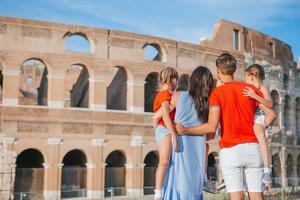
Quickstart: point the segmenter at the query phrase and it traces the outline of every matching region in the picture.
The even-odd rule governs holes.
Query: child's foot
[[[203,190],[209,193],[216,194],[220,193],[219,192],[216,188],[214,184],[212,182],[204,181],[203,188]]]
[[[272,183],[272,178],[271,173],[267,172],[265,172],[263,176],[263,182],[265,185],[265,186],[267,189],[271,187]]]
[[[217,186],[217,190],[221,190],[225,188],[226,187],[224,179],[222,179],[220,184]]]

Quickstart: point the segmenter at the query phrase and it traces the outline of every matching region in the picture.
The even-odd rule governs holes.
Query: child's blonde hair
[[[250,75],[255,76],[259,81],[263,81],[265,78],[265,73],[263,67],[258,64],[253,64],[251,65],[247,68],[246,68],[245,72],[249,74]]]
[[[169,84],[171,81],[171,79],[176,78],[178,81],[178,76],[179,76],[177,71],[173,68],[171,67],[167,67],[165,68],[160,72],[159,77],[159,81],[161,84],[165,83]]]

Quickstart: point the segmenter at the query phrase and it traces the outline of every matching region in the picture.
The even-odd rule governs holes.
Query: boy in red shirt
[[[263,164],[260,154],[258,142],[253,130],[255,112],[259,105],[255,99],[244,96],[243,89],[247,87],[252,88],[258,95],[262,95],[258,89],[252,85],[242,82],[234,81],[234,73],[236,70],[236,59],[231,55],[225,53],[218,57],[216,61],[218,79],[224,84],[212,91],[210,98],[210,103],[209,118],[208,122],[197,127],[185,128],[180,125],[176,125],[179,133],[200,134],[204,134],[215,133],[220,122],[221,128],[221,138],[219,142],[220,148],[220,164],[225,181],[226,187],[231,199],[243,199],[243,191],[246,190],[249,194],[250,199],[263,199]],[[266,119],[272,111],[266,108],[262,108],[266,115]]]

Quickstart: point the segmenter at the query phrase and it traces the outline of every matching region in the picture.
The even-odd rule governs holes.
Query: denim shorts
[[[169,135],[169,132],[167,128],[159,124],[156,128],[155,131],[155,137],[157,144],[160,144],[161,139],[166,136]]]

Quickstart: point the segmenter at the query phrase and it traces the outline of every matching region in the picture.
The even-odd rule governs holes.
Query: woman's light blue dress
[[[180,146],[178,152],[172,151],[169,167],[166,175],[163,187],[163,200],[203,200],[203,193],[202,189],[204,178],[205,171],[206,141],[206,136],[178,136],[178,141]],[[198,120],[198,119],[196,110],[192,98],[188,92],[181,92],[179,98],[176,109],[175,122],[181,124],[186,127],[190,127],[198,125],[202,122]]]

